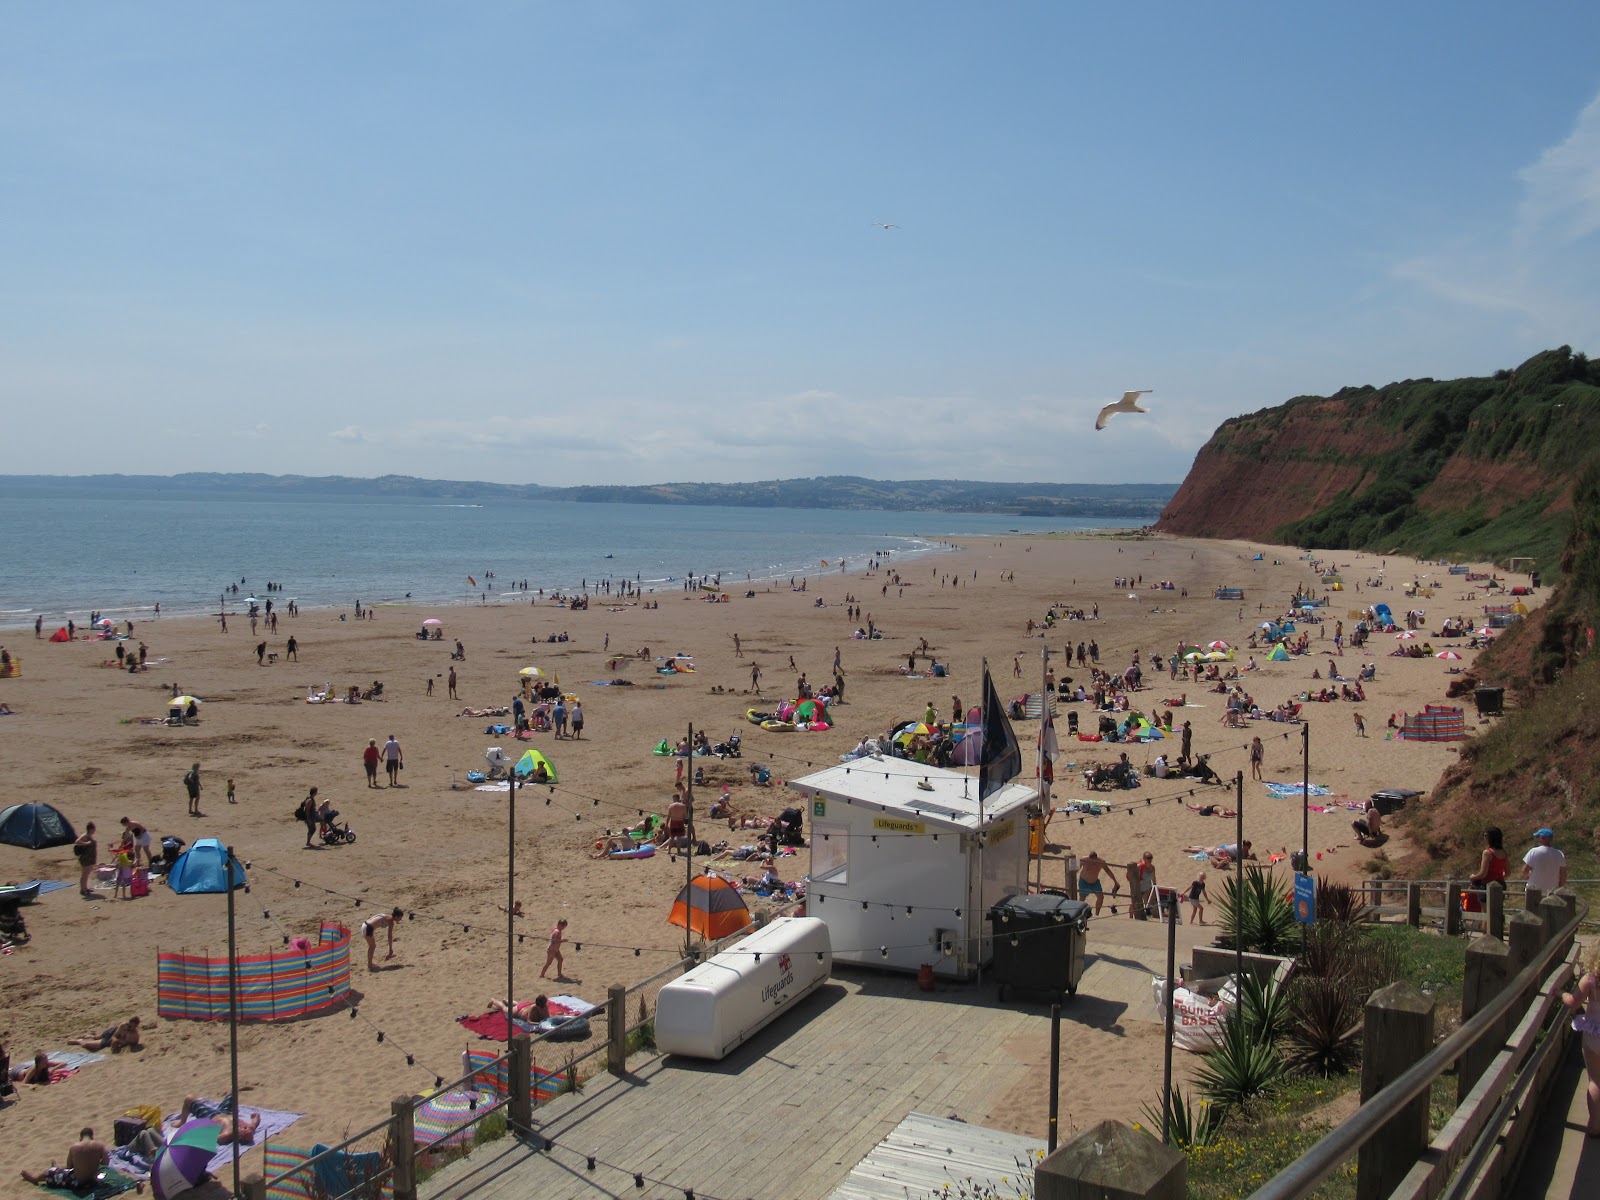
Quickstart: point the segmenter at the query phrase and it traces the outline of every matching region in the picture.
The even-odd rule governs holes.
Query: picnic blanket
[[[70,881],[44,881],[39,884],[37,895],[44,895],[56,891],[66,889],[75,885]]]
[[[80,1190],[39,1185],[42,1190],[64,1197],[70,1197],[76,1200],[104,1200],[135,1188],[140,1180],[109,1167],[101,1171],[98,1183],[93,1190]]]
[[[108,1056],[104,1053],[79,1050],[49,1052],[48,1057],[51,1062],[57,1064],[68,1073],[75,1072],[83,1067],[106,1061]]]
[[[1268,782],[1264,785],[1269,794],[1277,798],[1300,797],[1303,793],[1303,788],[1301,783]],[[1321,785],[1311,784],[1306,794],[1313,796],[1326,796],[1331,794],[1329,789]]]

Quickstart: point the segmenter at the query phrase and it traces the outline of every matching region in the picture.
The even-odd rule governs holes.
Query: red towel
[[[508,1022],[504,1014],[496,1010],[479,1015],[473,1016],[464,1016],[458,1019],[459,1023],[482,1038],[500,1041],[507,1041],[509,1037]]]

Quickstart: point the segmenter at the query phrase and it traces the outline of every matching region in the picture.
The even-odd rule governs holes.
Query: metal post
[[[239,1111],[238,1028],[238,996],[235,906],[233,872],[236,862],[233,848],[229,846],[226,851],[225,872],[226,879],[228,926],[230,1055],[231,1089],[233,1114],[236,1121]],[[232,1159],[233,1197],[241,1196],[240,1171],[240,1152],[239,1139],[231,1138]]]
[[[1050,721],[1050,710],[1053,694],[1047,683],[1049,654],[1048,647],[1043,647],[1041,653],[1041,721],[1037,759],[1037,770],[1041,800],[1039,852],[1035,860],[1036,867],[1035,874],[1037,888],[1043,889],[1042,872],[1045,843],[1045,834],[1050,816],[1050,798],[1051,784],[1045,779],[1044,762],[1045,758],[1044,731]]]
[[[1060,1028],[1061,1006],[1059,1002],[1051,1004],[1050,1084],[1047,1147],[1048,1152],[1055,1152],[1058,1140],[1059,1079],[1060,1055]]]
[[[517,1031],[514,1021],[515,1003],[514,979],[515,975],[514,961],[516,892],[515,885],[515,820],[516,772],[514,765],[509,775],[508,812],[507,914],[506,971],[506,1013],[508,1046],[512,1035]],[[511,1085],[515,1086],[515,1080],[510,1080]]]
[[[1244,775],[1241,769],[1236,774],[1236,899],[1235,904],[1236,988],[1242,989],[1243,965],[1243,938],[1244,886],[1244,842],[1243,789]]]
[[[1162,903],[1167,910],[1168,927],[1166,973],[1167,977],[1164,1008],[1165,1035],[1164,1040],[1163,1117],[1162,1142],[1170,1146],[1173,1109],[1172,1076],[1173,1059],[1175,968],[1175,945],[1179,908],[1177,896],[1175,891],[1167,902]]]
[[[687,837],[684,852],[686,871],[686,888],[691,887],[694,878],[693,869],[693,772],[692,768],[694,745],[693,726],[692,721],[688,725],[688,755],[684,761],[685,804],[686,808],[685,829]],[[692,953],[692,935],[693,892],[685,892],[689,899],[686,910],[685,957]]]
[[[1302,778],[1303,786],[1302,857],[1303,868],[1308,874],[1310,870],[1309,845],[1309,724],[1302,724],[1303,772]]]

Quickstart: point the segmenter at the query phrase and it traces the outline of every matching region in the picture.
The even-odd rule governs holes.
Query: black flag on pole
[[[1001,789],[1007,782],[1021,773],[1022,765],[1020,750],[1013,730],[995,689],[985,660],[983,670],[982,748],[979,766],[979,800],[983,800]]]

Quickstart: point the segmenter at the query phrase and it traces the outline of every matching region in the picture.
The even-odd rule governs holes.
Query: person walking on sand
[[[1078,888],[1080,896],[1085,902],[1092,894],[1095,904],[1094,914],[1099,916],[1104,900],[1104,889],[1101,877],[1102,873],[1113,882],[1113,895],[1119,893],[1121,886],[1110,869],[1110,864],[1095,851],[1091,851],[1089,855],[1080,860]]]
[[[387,950],[385,961],[391,960],[395,957],[394,944],[394,933],[396,922],[404,916],[402,908],[397,907],[388,913],[381,913],[362,922],[360,931],[367,945],[367,966],[369,971],[375,971],[376,932],[380,929],[387,930]]]
[[[304,824],[306,828],[306,837],[305,848],[312,848],[314,838],[318,829],[319,810],[318,799],[318,787],[312,786],[308,795],[297,809],[295,814]]]
[[[183,782],[188,798],[188,814],[195,817],[204,816],[199,807],[202,786],[200,777],[199,763],[195,762],[183,778]]]
[[[403,757],[401,747],[394,734],[391,733],[383,748],[383,755],[389,788],[399,786],[397,782],[399,772],[403,767]]]
[[[291,635],[287,641],[285,651],[285,661],[298,661],[297,654],[298,646],[297,639]]]
[[[571,724],[572,738],[581,740],[584,723],[584,717],[581,702],[574,700],[568,713]]]
[[[368,747],[363,751],[363,762],[368,788],[378,788],[377,773],[379,761],[382,756],[375,739],[369,739]]]
[[[1258,736],[1253,738],[1250,750],[1250,760],[1251,776],[1253,780],[1259,781],[1263,779],[1262,768],[1264,753],[1264,748],[1260,736]]]
[[[734,644],[736,658],[743,658],[742,650],[741,636],[737,633],[731,634]]]
[[[762,676],[762,672],[760,666],[756,664],[752,664],[750,672],[751,688],[757,696],[761,695],[760,681]]]
[[[267,643],[264,641],[258,643],[256,650],[258,661],[258,666],[264,666],[265,657],[267,648]]]
[[[458,699],[457,690],[457,675],[453,665],[450,669],[448,677],[448,697],[451,699]]]
[[[1186,894],[1191,910],[1189,923],[1204,925],[1204,904],[1206,897],[1206,873],[1203,869],[1189,886]]]
[[[1367,737],[1365,722],[1362,714],[1358,711],[1352,713],[1357,737]]]
[[[550,966],[553,962],[556,967],[555,980],[565,981],[563,953],[562,949],[568,922],[567,918],[561,918],[552,929],[547,947],[547,957],[539,978],[546,978]]]

